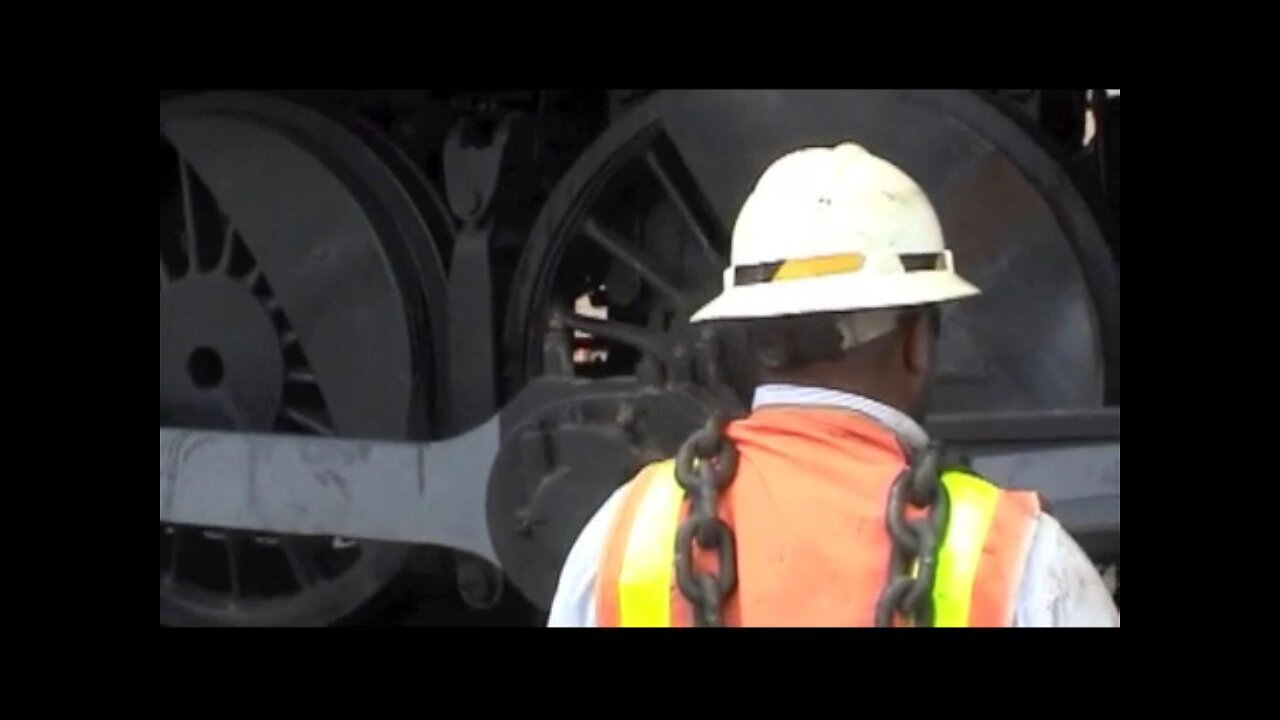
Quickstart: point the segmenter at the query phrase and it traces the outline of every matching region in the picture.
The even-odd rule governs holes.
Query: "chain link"
[[[679,527],[676,540],[676,571],[679,590],[693,606],[695,624],[701,627],[718,627],[723,625],[723,605],[736,586],[736,560],[734,536],[730,527],[718,515],[719,494],[730,484],[736,471],[738,456],[735,446],[724,436],[725,417],[717,412],[704,426],[685,441],[676,455],[676,479],[692,503],[690,514]],[[695,544],[698,548],[717,551],[719,562],[718,572],[703,572],[694,568]]]
[[[725,418],[717,413],[682,445],[676,457],[676,479],[693,505],[687,519],[679,526],[676,542],[677,587],[693,606],[695,624],[701,627],[722,627],[724,602],[736,587],[736,557],[733,531],[718,515],[719,496],[734,478],[738,457],[736,449],[723,435]],[[937,567],[938,546],[946,530],[950,507],[949,496],[940,481],[941,444],[933,442],[904,468],[890,489],[886,519],[892,545],[889,580],[876,606],[876,626],[892,626],[897,613],[918,628],[933,625],[932,593]],[[718,552],[719,572],[704,572],[694,568],[695,547]],[[908,519],[908,505],[927,510],[924,518]]]
[[[887,525],[892,543],[889,579],[876,606],[875,623],[878,627],[892,627],[895,613],[907,618],[913,627],[930,627],[933,623],[932,591],[936,575],[939,543],[945,534],[950,506],[949,496],[940,480],[939,466],[942,449],[940,443],[932,442],[925,450],[910,460],[891,487],[886,516]],[[923,519],[908,519],[907,504],[928,510]]]

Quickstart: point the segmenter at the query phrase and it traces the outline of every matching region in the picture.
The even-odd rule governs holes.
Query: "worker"
[[[768,167],[739,212],[723,292],[695,313],[691,321],[736,324],[745,335],[760,376],[748,417],[696,433],[675,458],[648,465],[610,497],[585,526],[567,556],[549,614],[551,627],[679,626],[1119,626],[1119,611],[1093,563],[1032,493],[1002,490],[945,456],[921,427],[933,375],[942,306],[980,293],[956,272],[935,212],[923,189],[900,168],[852,143],[794,151]]]

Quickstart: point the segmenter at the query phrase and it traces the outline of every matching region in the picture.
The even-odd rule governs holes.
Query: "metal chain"
[[[693,606],[695,624],[700,627],[718,627],[723,625],[723,605],[736,586],[736,558],[733,531],[718,515],[719,494],[731,483],[736,471],[738,456],[736,448],[724,435],[725,417],[717,412],[706,424],[683,443],[676,456],[676,479],[692,503],[690,515],[679,527],[676,540],[675,559],[678,588]],[[702,549],[718,551],[719,572],[702,572],[694,568],[695,544]]]
[[[915,627],[930,627],[933,623],[932,593],[936,574],[939,545],[946,532],[950,501],[947,491],[940,481],[939,465],[942,449],[939,443],[932,441],[925,450],[909,462],[896,479],[890,490],[886,519],[892,542],[889,581],[878,600],[874,623],[879,627],[892,627],[895,614],[901,614]],[[923,519],[907,519],[907,504],[928,510]]]
[[[736,448],[723,436],[724,417],[717,414],[683,444],[676,456],[676,479],[692,502],[691,513],[678,529],[675,556],[678,588],[694,607],[694,623],[701,627],[722,627],[724,602],[736,587],[736,558],[733,531],[718,515],[718,498],[734,477],[738,458]],[[916,627],[927,627],[933,624],[932,591],[936,575],[938,546],[945,534],[949,512],[949,496],[940,481],[939,462],[942,446],[934,441],[904,469],[891,487],[886,518],[892,544],[890,578],[876,606],[876,626],[891,627],[895,613],[900,613]],[[694,568],[695,542],[698,548],[718,551],[719,572],[702,572]],[[907,504],[927,510],[924,519],[907,519]]]

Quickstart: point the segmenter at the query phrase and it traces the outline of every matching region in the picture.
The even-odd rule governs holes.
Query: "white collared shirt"
[[[1033,537],[1016,602],[1014,621],[1015,627],[1119,627],[1119,612],[1108,589],[1091,561],[1075,541],[1051,515],[1041,514]],[[596,627],[595,583],[609,528],[624,496],[620,488],[600,508],[583,529],[566,559],[550,612],[548,625],[552,627]],[[866,415],[893,431],[905,445],[917,450],[927,444],[928,436],[922,427],[906,414],[866,397],[825,388],[780,384],[765,384],[756,389],[752,408],[774,405],[840,407]]]

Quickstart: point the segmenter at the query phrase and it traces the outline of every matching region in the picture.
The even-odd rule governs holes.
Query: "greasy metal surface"
[[[1118,314],[1118,285],[1099,227],[1063,170],[1021,127],[973,93],[962,91],[662,91],[639,105],[591,145],[553,193],[534,228],[517,276],[508,336],[523,365],[523,377],[537,374],[546,306],[565,293],[566,268],[580,268],[592,221],[614,228],[638,228],[628,235],[625,262],[677,284],[683,296],[701,300],[717,290],[721,281],[714,255],[727,256],[727,231],[758,176],[771,161],[799,147],[853,140],[898,164],[919,181],[934,202],[961,272],[984,290],[984,296],[954,308],[944,324],[936,405],[940,413],[1100,406],[1103,398],[1103,333],[1118,339],[1118,325],[1098,316],[1097,303]],[[660,232],[643,232],[657,208],[670,206],[676,223]],[[652,288],[646,309],[670,295]],[[705,237],[714,248],[711,254],[700,248]]]
[[[488,481],[487,512],[491,536],[505,572],[526,598],[544,608],[549,606],[563,561],[587,521],[615,489],[627,481],[644,463],[671,456],[685,437],[696,428],[709,411],[708,403],[684,391],[660,391],[621,377],[600,382],[542,377],[529,385],[503,411],[503,444]]]
[[[428,544],[450,547],[497,563],[485,520],[485,496],[489,471],[498,449],[498,417],[472,431],[443,443],[419,444],[294,436],[160,429],[160,522],[306,535],[329,535],[394,542]]]

